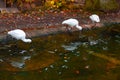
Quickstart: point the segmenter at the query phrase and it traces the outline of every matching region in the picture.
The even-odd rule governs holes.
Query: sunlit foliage
[[[14,6],[12,5],[16,4],[18,8],[22,9],[23,8],[27,8],[28,9],[33,7],[33,2],[36,0],[8,0],[6,1],[7,5]]]
[[[28,10],[32,8],[35,8],[35,2],[39,2],[37,3],[44,2],[42,3],[44,7],[44,9],[51,10],[52,9],[53,10],[57,10],[68,9],[72,9],[77,6],[74,6],[75,0],[40,0],[42,1],[38,0],[10,0],[6,2],[12,5],[15,4],[16,4],[18,8],[22,9],[20,10],[27,9]]]
[[[52,8],[57,9],[62,7],[66,4],[65,0],[50,0],[45,3],[45,7],[48,9],[54,9]]]

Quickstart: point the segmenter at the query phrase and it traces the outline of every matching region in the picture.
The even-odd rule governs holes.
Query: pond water
[[[32,38],[33,42],[29,44],[30,43],[24,43],[21,41],[17,41],[16,45],[14,41],[10,41],[8,44],[0,45],[0,80],[95,80],[120,80],[120,31],[119,26],[120,28],[120,24],[116,24],[118,25],[110,25],[99,29],[87,30],[83,30],[80,34],[80,32],[65,33],[57,34],[52,34],[48,36],[38,37]]]

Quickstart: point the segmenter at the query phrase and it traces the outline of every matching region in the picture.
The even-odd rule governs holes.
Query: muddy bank
[[[42,13],[38,13],[34,12],[30,14],[0,14],[0,39],[5,38],[5,37],[7,33],[7,31],[12,30],[18,28],[19,28],[25,31],[27,35],[27,37],[31,37],[47,35],[55,33],[64,32],[65,32],[65,27],[61,27],[63,26],[61,24],[63,20],[70,18],[74,18],[78,19],[80,23],[79,23],[83,28],[87,28],[91,29],[91,28],[93,25],[90,20],[89,17],[91,15],[90,13],[86,13],[82,14],[78,11],[70,12],[60,11],[62,12],[56,13],[58,12],[54,13],[50,12]],[[120,23],[120,12],[116,13],[106,14],[103,14],[99,15],[101,20],[101,22],[97,24],[97,27],[101,27],[104,26],[105,23]],[[76,29],[72,30],[74,31],[78,30]]]

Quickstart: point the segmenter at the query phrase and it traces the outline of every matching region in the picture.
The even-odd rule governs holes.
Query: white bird
[[[90,16],[89,17],[95,25],[96,27],[96,23],[100,22],[100,19],[98,15],[94,14],[93,14]]]
[[[82,30],[82,28],[83,27],[79,26],[79,23],[77,19],[70,18],[70,19],[65,20],[61,23],[64,25],[66,25],[66,28],[69,29],[68,27],[70,27],[71,30],[74,26],[75,27],[80,30]]]
[[[26,39],[26,34],[23,30],[19,29],[15,29],[15,30],[8,31],[8,35],[9,35],[18,40],[23,40],[21,41],[26,42],[29,43],[33,41],[30,39]]]

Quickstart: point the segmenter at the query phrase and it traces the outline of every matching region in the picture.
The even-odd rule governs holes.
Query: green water
[[[120,30],[119,28],[120,26],[119,24],[117,25],[111,25],[103,28],[90,30],[84,30],[82,33],[78,32],[69,33],[55,34],[47,36],[42,37],[32,38],[33,42],[29,44],[18,41],[16,47],[14,42],[15,41],[13,41],[6,45],[1,45],[0,50],[0,80],[95,80],[120,80]]]

